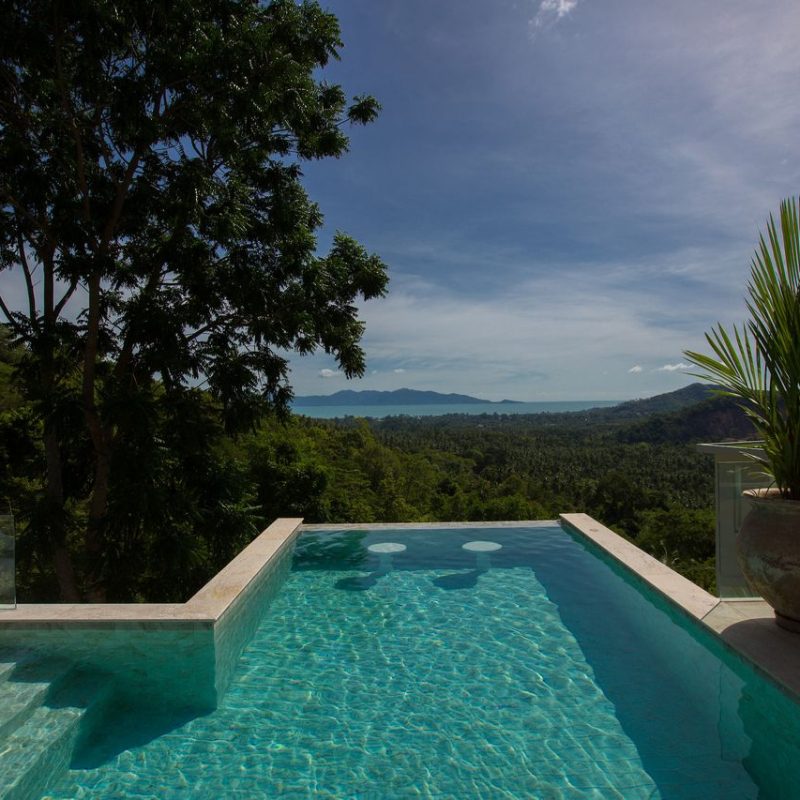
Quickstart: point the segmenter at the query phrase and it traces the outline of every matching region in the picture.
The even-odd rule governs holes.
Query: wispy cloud
[[[655,370],[657,372],[673,372],[685,370],[691,368],[691,365],[681,362],[676,363],[672,364],[667,363],[660,367]]]
[[[669,364],[677,351],[702,347],[703,321],[697,322],[694,309],[673,305],[674,316],[664,315],[659,296],[646,281],[634,288],[620,276],[612,282],[606,275],[580,270],[544,273],[515,283],[501,295],[460,296],[449,289],[417,278],[407,281],[399,276],[386,299],[365,303],[359,311],[366,323],[364,345],[371,371],[359,384],[359,388],[398,389],[398,379],[413,374],[413,388],[471,393],[493,399],[575,398],[580,399],[621,399],[675,389],[675,380],[691,382],[683,373],[653,372],[646,364]],[[299,393],[303,393],[303,372],[310,359],[293,360],[293,373]],[[398,362],[404,364],[405,375],[396,372]],[[316,361],[316,371],[326,364]]]
[[[406,372],[407,371],[403,368],[397,368],[393,370],[394,375],[395,374],[402,374]]]
[[[530,25],[532,29],[541,28],[558,21],[572,12],[578,4],[578,0],[542,0],[538,4],[538,8],[536,14],[530,21]]]
[[[399,79],[383,47],[371,66],[388,94],[382,141],[361,160],[360,146],[325,185],[338,216],[329,221],[362,237],[393,267],[389,297],[362,307],[367,326],[364,344],[371,373],[360,384],[373,389],[411,386],[503,398],[628,398],[672,390],[693,380],[676,354],[707,348],[703,335],[714,323],[735,324],[745,316],[744,297],[750,259],[768,214],[800,185],[800,161],[795,156],[800,105],[785,102],[795,92],[800,56],[795,40],[800,21],[798,0],[726,0],[723,11],[693,0],[663,3],[524,0],[487,6],[485,0],[469,0],[453,5],[412,0],[388,4],[405,23],[402,44],[418,46],[420,32],[450,27],[451,39],[433,42]],[[299,387],[332,363],[328,355],[292,362]],[[357,174],[360,186],[392,186],[392,192],[341,191],[341,178]],[[444,46],[452,56],[447,71],[432,70]],[[404,122],[423,108],[425,122],[410,130]],[[491,104],[492,116],[473,103],[476,90]],[[393,372],[399,363],[409,371],[404,377]],[[538,42],[531,47],[527,23]],[[499,113],[509,124],[493,124]]]
[[[322,368],[318,373],[318,377],[325,379],[340,377],[342,376],[342,372],[326,368]]]

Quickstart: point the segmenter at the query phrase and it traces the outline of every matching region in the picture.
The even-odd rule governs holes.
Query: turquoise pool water
[[[800,796],[797,705],[721,650],[698,640],[663,603],[653,603],[577,539],[555,526],[522,528],[306,533],[297,540],[292,571],[266,612],[219,709],[206,716],[180,720],[149,708],[124,710],[84,749],[49,798],[336,798],[413,798],[670,799],[781,800]],[[405,545],[405,551],[383,556],[368,551],[370,545],[388,542]],[[474,539],[502,545],[496,552],[476,553],[462,548]]]

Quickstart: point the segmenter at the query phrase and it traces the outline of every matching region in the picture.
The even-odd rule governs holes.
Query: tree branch
[[[82,386],[82,391],[85,417],[95,452],[99,454],[104,453],[106,449],[103,435],[95,400],[95,379],[99,340],[100,302],[100,273],[96,272],[89,280],[89,303],[87,325],[87,335],[84,350],[84,364]]]
[[[78,179],[82,197],[82,206],[84,219],[87,223],[91,221],[91,211],[83,148],[78,127],[75,118],[75,113],[69,98],[64,78],[61,54],[61,31],[57,18],[54,22],[55,55],[56,73],[60,96],[62,109],[65,113],[75,146]]]
[[[192,342],[204,334],[214,329],[231,321],[235,318],[234,314],[218,316],[215,320],[187,335],[185,338],[187,342]]]
[[[19,220],[17,220],[17,241],[21,266],[24,273],[29,305],[29,318],[32,326],[36,327],[37,312],[37,308],[32,275],[25,252],[23,237],[19,225]]]
[[[10,326],[17,334],[24,335],[24,329],[13,317],[1,295],[0,296],[0,307]]]
[[[134,175],[141,159],[141,151],[136,151],[129,162],[122,179],[118,185],[110,215],[105,226],[99,248],[101,253],[106,253],[111,240],[114,234],[114,231],[119,221],[127,194]]]
[[[73,280],[63,296],[54,307],[54,313],[55,317],[58,317],[66,304],[74,293],[78,285],[78,280]]]
[[[49,228],[45,222],[36,218],[16,197],[9,192],[7,188],[2,188],[0,191],[0,197],[4,197],[17,213],[21,214],[36,228],[42,232],[49,242],[53,240]]]
[[[43,282],[43,312],[45,328],[46,332],[52,326],[55,321],[53,310],[55,272],[53,261],[53,256],[54,248],[51,248],[42,254],[42,261],[44,269]]]

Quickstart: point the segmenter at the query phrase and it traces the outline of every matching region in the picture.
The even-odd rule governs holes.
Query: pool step
[[[29,651],[21,649],[8,650],[4,648],[0,654],[0,685],[7,680],[11,678],[15,670],[20,669],[26,664],[34,660],[33,656]]]
[[[4,682],[7,678],[13,671],[17,664],[13,661],[0,661],[0,683]]]
[[[41,694],[40,683],[30,683],[38,688],[23,694],[30,704],[15,716],[16,727],[10,728],[10,722],[6,722],[6,730],[0,738],[0,800],[32,800],[41,796],[65,771],[82,739],[89,731],[94,720],[102,714],[111,694],[111,682],[109,678],[93,673],[66,671],[56,675],[53,682]],[[55,667],[39,664],[28,666],[28,674],[53,672]],[[0,684],[0,693],[17,683],[18,670],[14,670],[10,678]]]
[[[46,662],[31,660],[23,660],[11,664],[11,670],[7,662],[2,665],[4,678],[0,684],[0,743],[20,726],[45,700],[48,694],[67,675],[68,667],[61,662]]]

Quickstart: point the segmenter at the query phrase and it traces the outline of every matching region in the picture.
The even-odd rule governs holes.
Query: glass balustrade
[[[750,510],[750,503],[743,496],[744,490],[769,486],[769,480],[760,473],[760,467],[744,451],[753,452],[752,443],[724,443],[700,444],[697,449],[715,457],[716,545],[716,571],[718,595],[722,598],[751,597],[752,593],[745,581],[738,563],[736,552],[736,538],[744,518]]]
[[[13,515],[0,515],[0,609],[14,608],[16,604],[15,535]]]

